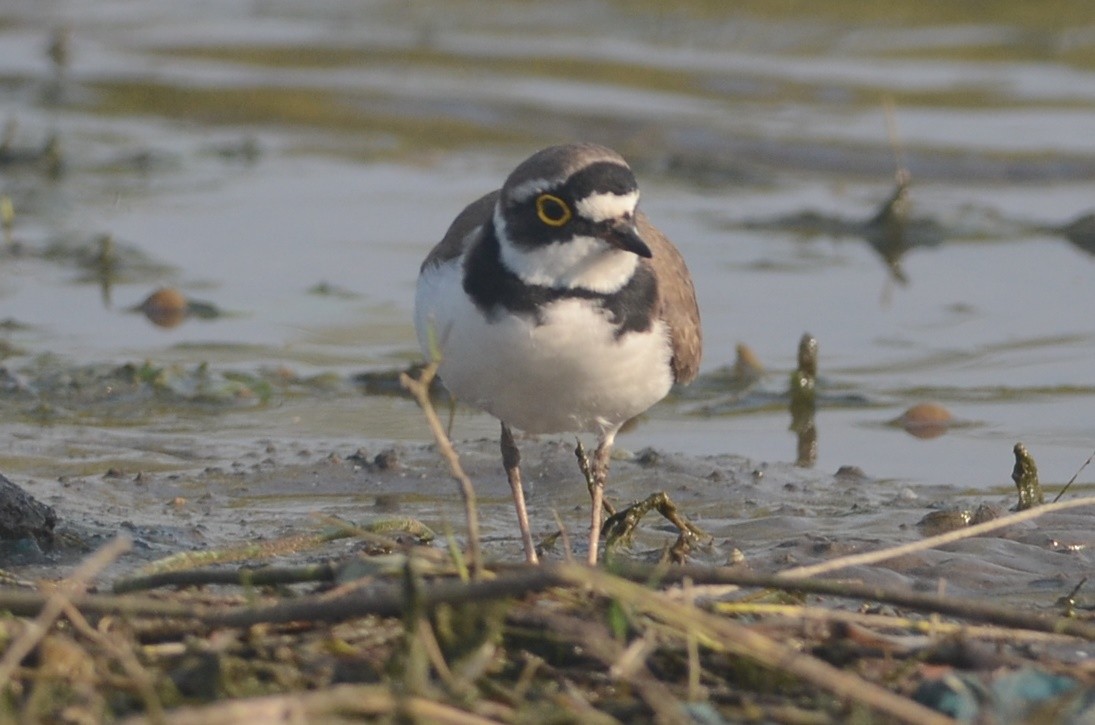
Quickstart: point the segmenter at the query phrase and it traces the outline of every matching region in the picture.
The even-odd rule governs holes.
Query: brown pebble
[[[177,289],[168,287],[158,289],[146,298],[137,309],[142,312],[154,324],[161,327],[170,328],[178,325],[185,319],[188,308],[188,302],[185,296]]]
[[[927,402],[917,404],[909,408],[892,422],[899,425],[912,435],[919,438],[928,439],[937,437],[945,433],[953,422],[953,418],[950,412],[941,404]]]
[[[176,508],[180,508],[184,507],[188,504],[188,500],[184,497],[178,496],[171,501],[171,505]]]

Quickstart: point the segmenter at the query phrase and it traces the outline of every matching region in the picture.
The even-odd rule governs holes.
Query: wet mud
[[[218,550],[318,533],[340,524],[370,528],[390,522],[396,530],[413,519],[438,535],[431,545],[444,550],[449,536],[465,539],[459,490],[433,446],[405,445],[374,450],[307,448],[266,442],[232,461],[191,472],[149,472],[113,469],[97,475],[23,481],[24,489],[57,510],[59,542],[6,557],[5,566],[26,577],[45,575],[66,568],[119,531],[134,538],[134,550],[111,569],[115,576],[183,552]],[[992,506],[997,513],[1015,505],[1015,495],[956,495],[952,488],[918,489],[896,487],[851,467],[827,475],[788,464],[763,464],[733,456],[689,456],[647,449],[613,460],[607,496],[619,508],[663,490],[689,520],[714,538],[691,551],[690,562],[720,566],[744,563],[752,571],[768,573],[913,541],[930,532],[919,524],[927,516]],[[1086,512],[1061,512],[985,535],[878,564],[843,570],[839,576],[874,584],[933,591],[942,585],[956,595],[991,596],[1038,608],[1049,608],[1093,570],[1092,537]],[[581,557],[589,503],[570,441],[521,441],[532,529],[547,561],[568,557],[554,517],[563,521],[575,556]],[[492,559],[518,562],[523,557],[508,486],[500,465],[496,440],[459,442],[462,463],[477,486],[484,552]],[[660,561],[678,536],[677,529],[653,513],[641,520],[629,545],[613,554],[634,561]],[[364,545],[351,538],[278,553],[278,564],[338,560]]]

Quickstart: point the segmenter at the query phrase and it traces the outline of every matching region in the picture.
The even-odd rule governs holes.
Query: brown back
[[[675,381],[682,384],[690,383],[697,376],[702,356],[702,336],[699,311],[693,283],[682,256],[675,246],[651,223],[644,213],[638,211],[636,221],[640,235],[652,250],[652,258],[642,261],[652,267],[658,280],[659,301],[658,306],[659,315],[670,326],[672,357],[671,363]]]
[[[467,206],[454,220],[442,239],[430,252],[421,266],[420,270],[460,257],[470,240],[469,236],[479,227],[490,222],[500,190],[496,190],[481,197]]]

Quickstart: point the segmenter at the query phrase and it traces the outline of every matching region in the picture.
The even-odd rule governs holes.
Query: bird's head
[[[631,278],[641,258],[652,257],[651,249],[643,240],[636,225],[636,209],[640,195],[636,180],[625,160],[612,150],[594,144],[572,144],[550,147],[538,152],[519,165],[506,180],[494,211],[494,227],[500,246],[502,263],[526,283],[556,288],[584,288],[595,292],[610,293],[619,289]]]

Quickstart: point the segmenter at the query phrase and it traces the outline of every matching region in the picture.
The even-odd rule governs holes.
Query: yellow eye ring
[[[539,219],[545,224],[552,227],[560,227],[566,224],[572,217],[572,213],[566,202],[560,198],[551,194],[543,193],[536,200],[536,209]]]

